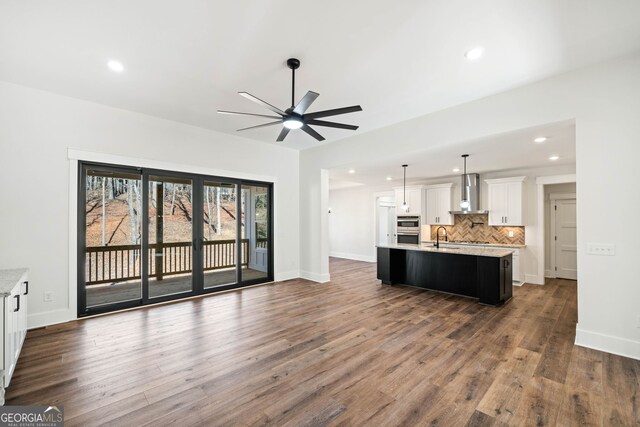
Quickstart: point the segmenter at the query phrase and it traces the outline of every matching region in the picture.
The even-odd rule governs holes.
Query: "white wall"
[[[331,255],[360,260],[375,260],[374,238],[373,234],[375,229],[374,193],[391,190],[394,186],[382,187],[363,186],[329,191],[329,201],[332,211],[330,216],[329,229]],[[528,283],[544,284],[544,277],[538,277],[538,258],[539,248],[542,242],[538,242],[537,229],[540,225],[537,218],[537,200],[536,178],[543,176],[575,174],[575,165],[560,165],[539,168],[519,169],[495,172],[487,172],[480,175],[481,182],[480,191],[480,209],[488,209],[488,186],[484,179],[489,179],[520,176],[526,176],[523,199],[525,228],[526,248],[521,250],[521,269]],[[453,201],[459,201],[461,196],[460,175],[425,180],[415,180],[411,183],[427,185],[445,183],[453,183]]]
[[[618,183],[640,181],[640,170],[636,164],[640,151],[640,54],[558,76],[533,84],[381,129],[303,151],[300,158],[301,180],[306,200],[322,200],[319,170],[347,165],[351,162],[374,162],[387,156],[389,152],[409,154],[442,144],[452,144],[485,136],[551,123],[575,119],[576,127],[578,254],[578,324],[576,341],[583,345],[640,358],[640,330],[637,326],[640,313],[640,292],[635,265],[640,257],[640,229],[626,226],[625,221],[609,221],[606,227],[602,227],[602,221],[610,218],[624,201],[627,213],[640,209],[640,199],[629,197],[629,188]],[[326,227],[318,221],[319,208],[327,208],[320,203],[310,204],[300,202],[301,227],[309,231],[301,248],[301,268],[320,275],[328,274],[327,254],[317,250],[328,236]],[[616,245],[616,256],[610,257],[586,254],[587,242],[611,243]]]
[[[343,189],[329,191],[329,206],[331,210],[329,217],[329,246],[330,256],[373,262],[375,258],[372,248],[375,235],[375,203],[374,188],[366,186]]]
[[[576,193],[576,183],[567,183],[563,184],[553,184],[544,186],[544,224],[545,246],[544,252],[545,254],[545,262],[544,266],[545,272],[545,277],[556,277],[550,272],[551,260],[551,246],[552,242],[551,231],[551,212],[552,206],[550,203],[550,194],[555,193]]]
[[[31,269],[29,302],[30,314],[29,327],[69,320],[76,315],[76,303],[69,279],[69,212],[70,162],[67,157],[67,148],[110,154],[154,161],[184,169],[215,171],[237,177],[262,177],[275,179],[275,268],[276,280],[299,276],[299,242],[298,209],[299,205],[298,166],[299,155],[297,151],[219,133],[7,83],[0,83],[0,179],[3,184],[0,188],[0,268],[27,267]],[[54,292],[54,301],[45,303],[42,296],[45,291]]]

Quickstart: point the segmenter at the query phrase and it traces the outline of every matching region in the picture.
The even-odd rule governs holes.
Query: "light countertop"
[[[513,248],[517,249],[526,247],[526,245],[514,244],[489,243],[483,243],[461,242],[462,241],[451,242],[441,241],[440,240],[440,244],[462,245],[469,246],[488,246],[500,248]],[[434,244],[436,241],[422,241],[423,244]]]
[[[18,269],[10,269],[0,270],[0,295],[5,296],[10,294],[15,285],[25,278],[26,280],[26,274],[28,273],[28,269],[24,268],[20,268]]]
[[[490,249],[474,247],[473,246],[461,248],[449,248],[443,247],[437,248],[430,244],[413,245],[409,244],[390,244],[384,245],[380,244],[376,247],[384,248],[399,249],[430,252],[448,253],[462,255],[494,257],[502,257],[513,254],[511,250],[505,249]]]

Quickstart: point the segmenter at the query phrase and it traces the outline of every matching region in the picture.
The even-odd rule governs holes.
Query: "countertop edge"
[[[16,268],[14,269],[4,269],[0,270],[0,296],[3,297],[9,296],[11,294],[11,290],[18,284],[22,282],[27,276],[28,278],[29,268]]]
[[[378,244],[375,248],[396,249],[420,252],[427,252],[449,254],[487,257],[500,258],[512,255],[512,251],[509,249],[502,249],[498,248],[492,249],[482,248],[475,248],[471,247],[467,248],[436,248],[430,245],[399,245],[395,244],[389,245],[382,245]]]
[[[444,244],[461,245],[473,247],[482,246],[489,246],[499,248],[510,248],[519,249],[526,248],[528,245],[511,244],[489,243],[482,243],[460,242],[444,242],[442,241],[439,243]],[[435,244],[435,241],[428,240],[430,241],[423,241],[420,243],[427,244]]]

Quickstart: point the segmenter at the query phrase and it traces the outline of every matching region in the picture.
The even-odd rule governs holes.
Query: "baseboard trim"
[[[551,270],[545,269],[545,273],[544,273],[546,278],[555,278],[555,275]]]
[[[368,262],[376,262],[376,256],[345,253],[337,252],[331,252],[328,256],[333,257],[344,259],[345,259]]]
[[[523,283],[525,283],[539,285],[544,285],[544,277],[540,277],[536,275],[530,274],[526,274],[524,275],[525,279]]]
[[[576,345],[593,349],[621,356],[640,360],[640,342],[596,332],[584,330],[577,325],[575,343]]]
[[[321,283],[325,283],[330,281],[330,274],[321,274],[312,272],[304,271],[300,271],[300,277],[314,282]]]
[[[47,312],[35,313],[29,313],[27,316],[27,321],[28,329],[33,329],[67,322],[76,319],[77,317],[75,313],[68,309],[60,309]]]
[[[275,275],[274,280],[277,282],[294,279],[299,278],[301,277],[300,272],[301,271],[295,270],[291,271],[283,272],[276,272]]]

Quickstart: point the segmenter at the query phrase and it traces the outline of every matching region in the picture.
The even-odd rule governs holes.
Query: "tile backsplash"
[[[523,226],[488,226],[488,214],[478,214],[476,215],[454,215],[454,225],[450,226],[445,226],[449,241],[477,241],[502,244],[508,244],[525,245],[525,231]],[[430,235],[431,240],[436,240],[436,231],[439,226],[430,226]],[[509,231],[513,231],[513,237],[509,237]],[[425,229],[429,225],[422,228],[424,237]]]

